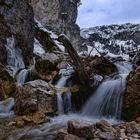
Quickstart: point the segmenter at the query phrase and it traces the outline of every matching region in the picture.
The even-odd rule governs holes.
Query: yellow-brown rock
[[[16,88],[15,80],[13,79],[3,66],[0,66],[0,99],[3,99],[1,100],[6,99],[7,99],[7,98],[15,96]]]

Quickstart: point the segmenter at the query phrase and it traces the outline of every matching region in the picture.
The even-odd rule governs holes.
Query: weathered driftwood
[[[89,76],[85,70],[83,65],[81,61],[79,56],[76,51],[73,47],[71,43],[68,38],[64,35],[60,35],[58,39],[58,41],[62,42],[67,51],[68,51],[69,55],[71,58],[73,62],[74,67],[79,76],[79,78],[82,84],[88,86],[90,85],[89,80]]]

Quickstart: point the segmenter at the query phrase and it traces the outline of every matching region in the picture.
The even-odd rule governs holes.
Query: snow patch
[[[33,53],[37,55],[42,56],[45,52],[45,50],[44,50],[42,45],[41,45],[37,39],[34,39],[34,48]]]

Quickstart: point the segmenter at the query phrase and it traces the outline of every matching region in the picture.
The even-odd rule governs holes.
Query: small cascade
[[[116,74],[113,76],[105,79],[102,83],[98,88],[94,94],[87,102],[82,111],[82,114],[86,116],[93,116],[98,118],[103,117],[115,118],[120,119],[121,115],[122,101],[123,97],[123,93],[125,89],[125,80],[127,76],[132,69],[132,65],[130,63],[126,62],[117,62],[116,65],[118,69],[118,74]]]
[[[64,93],[63,95],[59,92],[56,93],[57,97],[57,105],[58,113],[60,114],[69,113],[69,112],[71,109],[71,93]],[[56,87],[61,88],[65,86],[66,86],[67,79],[71,77],[69,76],[74,72],[72,68],[68,68],[66,69],[62,69],[60,72],[61,76],[59,80],[56,85]],[[70,86],[69,84],[68,86]]]
[[[20,84],[24,84],[26,81],[27,77],[29,73],[29,70],[25,69],[24,69],[20,71],[17,77],[17,83]]]
[[[7,67],[9,71],[9,72],[13,77],[17,71],[17,70],[25,68],[25,66],[21,52],[21,51],[20,49],[15,47],[15,41],[14,37],[9,37],[8,39],[7,37],[7,42],[6,46],[7,52],[7,62],[8,66]]]
[[[62,96],[62,94],[58,92],[56,93],[57,97],[57,106],[58,112],[59,114],[63,114],[64,112],[64,104]],[[56,85],[58,88],[61,88],[65,86],[66,85],[66,81],[69,77],[70,76],[65,76],[61,74],[61,76],[59,80]],[[67,94],[66,92],[65,94]]]
[[[12,111],[12,110],[14,106],[14,98],[9,98],[3,101],[0,101],[0,118],[4,118],[11,117],[14,115],[14,111]]]

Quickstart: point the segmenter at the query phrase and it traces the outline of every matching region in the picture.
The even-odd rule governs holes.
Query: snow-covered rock
[[[102,52],[106,52],[106,54],[112,57],[121,56],[126,59],[130,58],[128,56],[128,54],[131,58],[140,48],[140,24],[134,24],[126,23],[128,24],[118,25],[100,26],[95,27],[91,28],[86,28],[81,30],[81,35],[85,40],[85,41],[88,46],[88,53],[91,53],[92,55],[99,54],[97,51],[97,50],[102,53]],[[92,45],[93,47],[94,45],[94,49],[92,49]],[[92,50],[92,53],[91,51]]]

